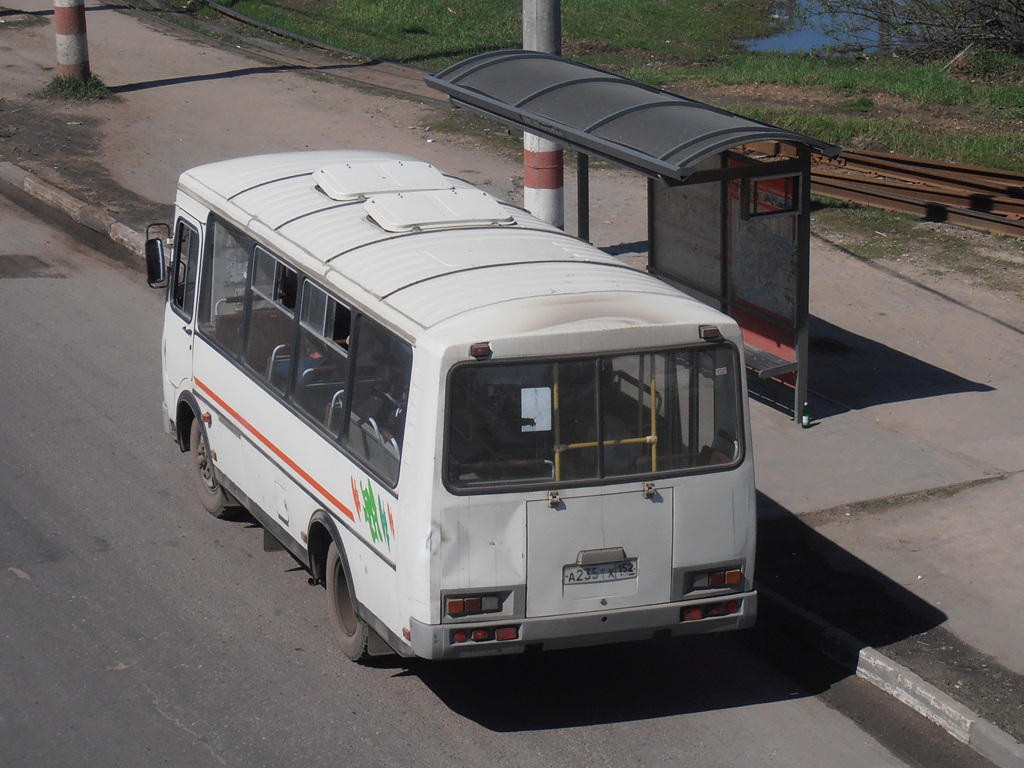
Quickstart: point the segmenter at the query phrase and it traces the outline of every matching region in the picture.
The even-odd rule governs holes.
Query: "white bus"
[[[168,284],[163,337],[163,407],[167,430],[191,457],[203,506],[215,515],[245,508],[325,586],[338,643],[354,661],[385,652],[440,660],[738,629],[754,623],[755,491],[740,331],[732,319],[427,163],[389,154],[332,150],[232,159],[191,169],[181,176],[167,260],[162,238],[146,244],[150,284]]]

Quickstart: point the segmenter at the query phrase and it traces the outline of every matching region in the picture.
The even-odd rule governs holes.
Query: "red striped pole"
[[[56,37],[58,72],[60,77],[85,81],[89,79],[90,73],[87,39],[84,0],[54,0],[54,14]]]
[[[559,145],[547,139],[524,132],[524,207],[543,221],[560,228],[564,227],[563,151]],[[561,55],[561,0],[523,0],[523,49],[539,51],[555,55]]]
[[[564,167],[563,150],[555,143],[529,133],[524,133],[524,207],[543,221],[560,228],[564,227]]]

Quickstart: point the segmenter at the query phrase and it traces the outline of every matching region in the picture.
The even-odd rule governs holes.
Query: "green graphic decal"
[[[391,546],[391,540],[394,535],[394,521],[390,505],[385,505],[379,495],[375,495],[372,483],[368,480],[365,486],[361,481],[359,485],[359,496],[354,493],[357,508],[368,526],[371,538],[374,543],[384,542],[390,552]],[[353,478],[353,491],[355,491],[355,482]]]

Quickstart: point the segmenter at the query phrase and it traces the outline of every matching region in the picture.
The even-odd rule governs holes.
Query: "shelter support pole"
[[[524,132],[524,207],[544,221],[560,228],[564,227],[564,164],[563,151],[559,145],[549,140]],[[561,56],[561,17],[560,0],[523,0],[523,49]]]
[[[89,79],[90,73],[87,39],[84,0],[54,0],[54,15],[58,71],[58,76],[66,78],[84,81]]]
[[[794,397],[794,421],[800,423],[804,405],[808,402],[809,391],[809,303],[811,180],[811,148],[805,144],[801,144],[798,151],[800,169],[798,193],[800,197],[797,224],[796,256],[797,260],[797,298],[795,330],[795,349],[798,366],[796,374]]]

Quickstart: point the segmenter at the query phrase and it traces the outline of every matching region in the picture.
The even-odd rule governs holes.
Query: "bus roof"
[[[473,325],[495,317],[494,307],[503,305],[518,317],[544,315],[548,327],[599,326],[604,315],[611,327],[707,322],[711,309],[657,279],[639,271],[519,209],[416,159],[386,153],[351,151],[307,151],[231,159],[194,168],[181,175],[180,188],[246,229],[306,271],[353,298],[382,303],[424,329],[455,320]],[[733,324],[722,314],[721,323]]]

